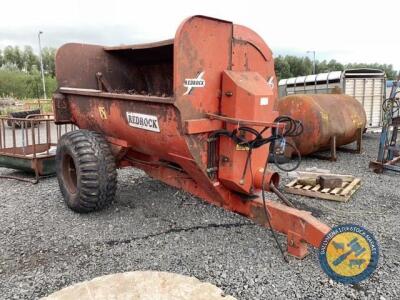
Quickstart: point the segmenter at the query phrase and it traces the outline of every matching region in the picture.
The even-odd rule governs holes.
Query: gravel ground
[[[313,211],[316,216],[331,226],[346,223],[355,223],[364,226],[374,234],[380,245],[381,254],[378,270],[357,289],[333,282],[321,270],[315,249],[303,260],[290,259],[288,264],[283,261],[269,231],[254,224],[242,217],[207,204],[189,195],[150,178],[139,171],[132,169],[120,170],[118,192],[115,202],[111,207],[103,211],[86,215],[78,215],[65,207],[55,178],[44,179],[37,185],[0,179],[0,299],[37,299],[74,283],[111,273],[140,270],[159,270],[194,276],[201,280],[211,282],[239,299],[400,299],[399,205],[400,195],[398,187],[400,176],[393,173],[377,175],[368,170],[368,162],[377,156],[378,134],[367,134],[365,138],[365,152],[361,155],[339,153],[338,163],[306,158],[301,168],[316,166],[329,169],[336,173],[357,175],[362,178],[362,187],[348,203],[337,203],[300,197],[290,196],[294,202]],[[11,173],[5,169],[0,169],[0,173]],[[280,236],[280,242],[285,243],[284,237]]]

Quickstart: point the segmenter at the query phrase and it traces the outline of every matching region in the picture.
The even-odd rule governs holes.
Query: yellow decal
[[[104,106],[99,106],[98,108],[101,119],[106,120],[107,118],[107,114]]]
[[[249,149],[249,147],[247,146],[242,145],[238,144],[236,146],[236,150],[239,151],[248,151]]]

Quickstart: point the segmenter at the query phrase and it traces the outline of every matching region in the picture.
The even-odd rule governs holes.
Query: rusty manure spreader
[[[193,194],[210,203],[245,216],[260,224],[287,235],[289,254],[302,259],[308,252],[306,242],[317,248],[330,228],[316,219],[308,212],[266,199],[266,192],[274,192],[289,204],[278,190],[279,175],[267,169],[269,151],[285,145],[285,137],[297,135],[301,128],[300,122],[279,115],[276,109],[277,91],[272,53],[261,37],[248,28],[225,21],[202,16],[194,16],[185,20],[178,29],[174,39],[154,43],[111,47],[73,43],[62,46],[56,54],[56,75],[59,87],[53,98],[56,124],[76,124],[81,129],[63,135],[57,146],[56,165],[59,184],[66,203],[75,212],[88,212],[101,209],[113,200],[117,184],[116,168],[131,167],[140,168],[152,177]]]

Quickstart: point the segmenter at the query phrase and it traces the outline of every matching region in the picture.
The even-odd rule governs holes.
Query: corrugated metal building
[[[352,96],[362,103],[367,116],[367,127],[376,127],[381,126],[382,110],[382,103],[385,98],[386,88],[386,75],[382,70],[370,69],[350,69],[343,71],[337,71],[331,72],[279,80],[279,97],[294,94],[338,93],[343,93]]]

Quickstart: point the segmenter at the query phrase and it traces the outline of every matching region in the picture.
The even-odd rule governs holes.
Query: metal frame
[[[67,126],[57,125],[56,134],[56,138],[53,142],[51,131],[51,124],[54,124],[54,118],[52,114],[36,114],[29,115],[25,118],[15,118],[7,116],[0,116],[0,158],[4,162],[0,165],[6,168],[10,168],[18,170],[32,171],[35,175],[34,179],[16,176],[6,175],[0,175],[0,178],[13,179],[28,182],[35,184],[38,183],[40,178],[48,176],[45,170],[45,166],[48,160],[54,159],[55,155],[49,152],[50,148],[57,145],[57,142],[61,135],[71,130],[75,130],[76,126],[71,124],[69,130]],[[45,123],[45,128],[43,131],[40,127],[40,123]],[[11,131],[8,127],[7,123],[11,123]],[[15,127],[18,122],[20,128]]]
[[[318,152],[316,153],[311,154],[311,156],[322,160],[328,160],[334,162],[338,161],[337,160],[337,151],[338,151],[357,154],[361,154],[362,150],[362,142],[363,128],[359,128],[357,132],[356,143],[356,147],[355,149],[351,149],[342,147],[347,145],[344,145],[337,147],[336,138],[336,136],[332,136],[330,140],[329,156],[326,156]]]
[[[395,109],[398,113],[399,107],[392,104],[389,111],[386,112],[386,116],[383,121],[382,131],[381,132],[379,144],[378,156],[376,161],[370,161],[369,167],[376,173],[381,173],[385,170],[389,170],[397,172],[400,172],[400,166],[395,165],[400,162],[400,147],[397,143],[398,133],[400,125],[400,117],[395,115]],[[388,101],[393,101],[394,103],[398,103],[396,99],[397,89],[400,85],[400,81],[396,81],[398,82],[393,82],[391,93]]]

